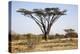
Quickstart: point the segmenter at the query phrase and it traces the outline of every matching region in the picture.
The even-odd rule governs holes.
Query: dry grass
[[[11,44],[12,49],[11,49],[13,53],[18,52],[28,52],[37,51],[41,51],[54,50],[60,50],[73,49],[77,49],[78,47],[78,39],[76,38],[63,38],[61,39],[55,39],[46,41],[44,40],[37,40],[33,39],[29,41],[25,39],[23,40],[16,40],[11,42],[12,46]]]

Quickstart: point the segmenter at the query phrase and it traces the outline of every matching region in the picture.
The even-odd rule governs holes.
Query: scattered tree
[[[64,29],[65,33],[66,31],[65,37],[75,37],[73,38],[78,37],[77,31],[76,33],[74,29]]]

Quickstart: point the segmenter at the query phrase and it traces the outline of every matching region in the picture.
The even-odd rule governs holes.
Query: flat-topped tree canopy
[[[75,30],[70,28],[71,29],[64,29],[65,32],[70,33],[75,32]]]
[[[27,16],[34,20],[40,28],[43,34],[44,34],[45,39],[46,41],[47,37],[49,34],[51,27],[53,24],[60,16],[65,15],[66,15],[65,12],[66,14],[66,10],[61,10],[58,8],[49,8],[39,9],[35,9],[29,10],[22,8],[21,8],[18,10],[16,11],[22,13],[22,15]]]
[[[23,8],[21,8],[18,10],[16,11],[19,12],[26,14],[24,15],[31,14],[37,14],[35,13],[40,14],[45,14],[46,16],[46,14],[59,15],[65,15],[66,10],[60,11],[60,9],[58,8],[51,8],[39,9],[27,10]]]

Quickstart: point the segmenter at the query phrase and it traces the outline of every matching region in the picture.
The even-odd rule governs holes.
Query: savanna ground
[[[26,37],[20,36],[14,36],[16,37],[15,41],[13,38],[11,42],[10,41],[11,47],[11,51],[12,53],[21,52],[28,52],[41,51],[46,51],[59,50],[64,50],[73,49],[77,49],[78,47],[78,38],[74,38],[70,37],[66,38],[60,38],[48,39],[46,42],[43,38],[42,40],[42,36],[34,36],[30,37],[24,36]]]

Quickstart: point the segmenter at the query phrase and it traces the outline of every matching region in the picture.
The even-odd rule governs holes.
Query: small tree
[[[65,33],[66,31],[65,37],[78,37],[78,34],[76,33],[74,29],[64,29]]]
[[[35,21],[38,26],[39,26],[41,30],[44,35],[45,40],[49,39],[48,38],[48,37],[51,27],[53,24],[60,16],[65,15],[66,10],[62,10],[62,11],[58,8],[50,8],[38,9],[28,10],[21,8],[18,10],[16,11],[22,13],[22,15],[27,16]]]

